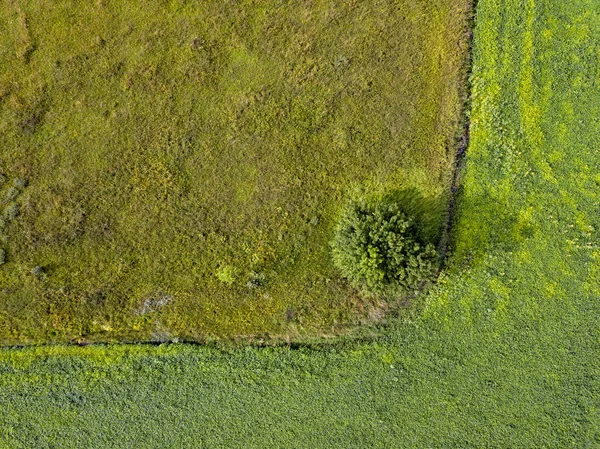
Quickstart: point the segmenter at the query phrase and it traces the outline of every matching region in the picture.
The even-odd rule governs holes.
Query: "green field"
[[[419,317],[391,322],[384,337],[375,342],[304,348],[245,348],[229,351],[208,347],[183,345],[143,346],[52,347],[4,350],[0,355],[0,443],[9,448],[91,447],[322,448],[591,448],[600,447],[600,254],[598,232],[600,228],[599,157],[600,127],[600,2],[589,0],[556,1],[550,0],[479,0],[477,9],[472,82],[471,136],[454,231],[454,254],[437,287],[427,295],[425,310]]]
[[[449,190],[464,89],[469,0],[268,2],[211,0],[155,2],[105,0],[51,2],[32,0],[0,3],[0,171],[6,181],[0,186],[2,220],[0,246],[7,260],[0,268],[0,341],[6,344],[42,342],[187,339],[203,341],[217,337],[325,335],[380,317],[389,303],[364,299],[347,286],[330,261],[329,246],[336,218],[345,202],[356,193],[412,188],[440,204],[434,211],[439,230]]]

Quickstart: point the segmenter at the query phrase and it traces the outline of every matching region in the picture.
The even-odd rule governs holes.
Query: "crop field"
[[[131,345],[10,349],[0,352],[0,443],[11,448],[155,447],[260,448],[591,448],[600,446],[600,236],[600,156],[600,2],[591,0],[480,0],[477,6],[472,75],[471,141],[462,178],[450,262],[436,287],[427,294],[422,314],[390,322],[383,337],[373,342],[301,347],[253,347],[231,350],[181,344],[157,346]]]
[[[377,320],[391,304],[360,298],[331,265],[329,243],[339,210],[355,193],[411,188],[430,201],[432,226],[439,233],[447,204],[464,91],[470,1],[465,0],[268,2],[207,0],[199,1],[10,1],[0,3],[0,195],[2,218],[0,232],[0,341],[6,344],[81,341],[167,341],[175,338],[204,341],[221,337],[326,335],[357,324]]]

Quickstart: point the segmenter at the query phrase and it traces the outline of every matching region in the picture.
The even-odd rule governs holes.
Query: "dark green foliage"
[[[5,250],[0,248],[0,265],[4,265],[2,264],[6,263],[6,252]]]
[[[337,226],[332,244],[333,261],[342,274],[356,287],[369,295],[395,296],[415,291],[425,282],[432,279],[437,265],[437,253],[433,244],[425,240],[416,217],[406,212],[406,208],[401,203],[386,199],[361,199],[348,205],[344,211]]]

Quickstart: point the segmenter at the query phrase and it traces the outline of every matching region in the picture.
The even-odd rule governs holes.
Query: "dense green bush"
[[[387,295],[394,296],[416,291],[422,283],[432,278],[437,264],[437,253],[433,244],[426,241],[419,227],[419,220],[405,210],[400,202],[388,199],[371,200],[363,199],[349,204],[344,211],[338,224],[332,244],[334,264],[351,283],[368,295]]]

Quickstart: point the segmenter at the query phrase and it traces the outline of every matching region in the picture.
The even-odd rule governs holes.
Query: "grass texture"
[[[348,287],[330,262],[329,245],[338,212],[354,191],[412,187],[443,205],[447,203],[453,155],[448,149],[458,131],[469,6],[466,0],[311,2],[265,1],[46,1],[4,1],[0,6],[0,170],[7,179],[0,194],[14,210],[3,229],[0,245],[7,261],[0,267],[0,341],[7,344],[73,340],[202,340],[221,337],[277,335],[295,338],[303,334],[336,332],[340,325],[352,326],[377,315],[385,304],[364,300]],[[10,184],[19,177],[29,184],[20,190]],[[438,226],[443,221],[442,206],[437,213]]]
[[[472,138],[462,182],[451,266],[428,299],[421,316],[389,324],[384,337],[376,342],[306,348],[249,348],[230,350],[185,345],[88,347],[51,347],[4,350],[0,355],[0,442],[11,448],[49,447],[310,448],[592,448],[600,445],[600,304],[598,229],[600,225],[598,159],[600,100],[600,3],[588,0],[556,1],[479,0],[474,45]]]

